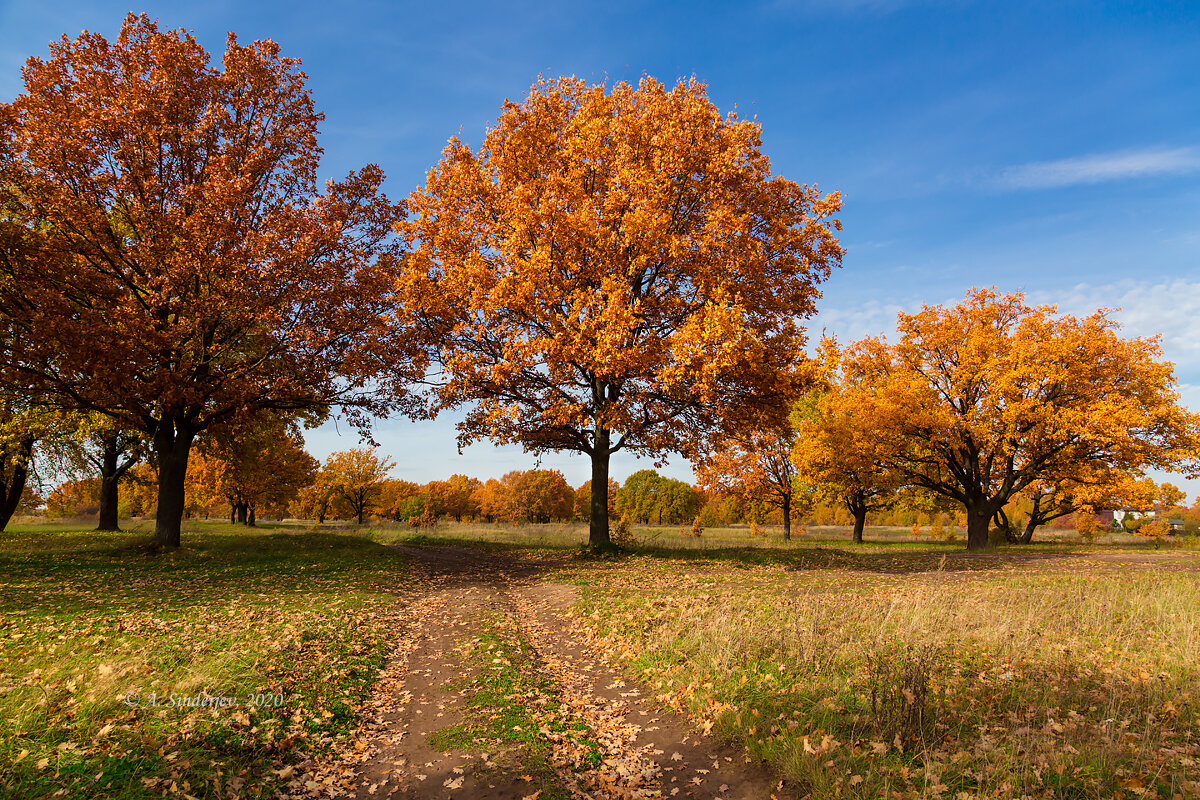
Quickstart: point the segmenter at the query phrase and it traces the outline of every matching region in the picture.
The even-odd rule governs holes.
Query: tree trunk
[[[236,503],[231,502],[230,517],[230,525],[235,524],[236,520]]]
[[[1032,540],[1036,528],[1038,523],[1037,518],[1032,516],[1030,517],[1020,538],[1020,544],[1029,544]]]
[[[994,513],[989,505],[979,505],[977,506],[967,506],[967,551],[974,551],[986,550],[989,545],[989,526]]]
[[[237,522],[241,524],[245,525],[247,521],[247,512],[248,508],[246,503],[242,502],[238,502],[236,505],[237,517]]]
[[[608,502],[610,454],[609,452],[610,438],[608,429],[597,424],[594,431],[593,451],[592,456],[591,495],[589,521],[589,545],[594,546],[610,545]]]
[[[119,452],[117,434],[115,433],[110,437],[105,437],[103,441],[103,451],[101,457],[101,482],[99,502],[98,524],[96,530],[101,531],[118,531],[119,469]]]
[[[792,532],[791,521],[791,498],[788,494],[783,496],[782,508],[784,529],[783,541],[790,541]]]
[[[162,546],[176,548],[180,546],[180,533],[185,503],[185,482],[188,459],[195,432],[187,428],[179,429],[177,421],[165,419],[159,421],[154,437],[154,445],[159,469],[158,502],[156,517],[155,539]]]
[[[865,523],[867,512],[866,508],[860,507],[853,511],[854,524],[853,531],[853,542],[857,544],[862,544],[864,540]]]
[[[249,527],[255,527],[256,521],[256,517],[255,508],[252,506],[248,508],[248,512],[246,524]]]
[[[0,477],[5,478],[0,488],[0,530],[4,530],[20,504],[28,476],[28,464],[36,440],[30,437],[18,441],[10,448],[5,448],[4,463],[0,463]]]
[[[119,479],[115,476],[102,476],[101,480],[97,531],[119,531]]]

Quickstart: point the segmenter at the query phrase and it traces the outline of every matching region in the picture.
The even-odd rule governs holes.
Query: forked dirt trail
[[[713,798],[744,800],[782,800],[793,795],[765,766],[750,760],[742,750],[723,745],[677,713],[657,705],[647,690],[595,656],[582,638],[574,635],[567,612],[574,599],[574,587],[546,582],[542,576],[548,564],[460,547],[400,548],[426,578],[427,593],[412,602],[401,615],[395,651],[372,701],[364,710],[365,722],[339,763],[318,766],[303,777],[311,795],[375,798],[552,800],[556,798]]]

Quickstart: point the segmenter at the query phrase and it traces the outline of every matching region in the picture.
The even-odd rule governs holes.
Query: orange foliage
[[[592,456],[591,542],[608,541],[607,494],[609,455],[624,447],[652,455],[698,452],[704,436],[732,416],[782,407],[805,382],[802,319],[812,314],[820,283],[843,254],[835,238],[840,199],[771,175],[756,124],[720,114],[698,81],[682,82],[669,90],[649,77],[638,85],[589,86],[577,78],[536,83],[523,103],[508,103],[477,151],[454,138],[422,187],[408,198],[410,217],[399,228],[415,248],[396,287],[409,321],[436,332],[435,352],[445,377],[439,391],[440,408],[468,406],[459,441],[519,442],[531,450],[570,450]]]
[[[394,462],[370,449],[357,448],[351,450],[332,453],[326,461],[320,478],[329,488],[335,504],[342,507],[362,525],[367,513],[378,505],[388,471],[395,466]]]
[[[338,406],[383,412],[404,380],[423,374],[392,327],[384,325],[396,246],[390,228],[400,210],[379,194],[383,173],[373,165],[317,190],[319,114],[314,108],[297,61],[283,57],[271,40],[241,46],[232,34],[218,67],[190,33],[161,30],[146,17],[129,15],[116,42],[93,32],[51,43],[49,59],[30,59],[22,71],[26,91],[1,109],[0,200],[12,228],[27,234],[0,293],[0,309],[25,338],[9,365],[37,390],[68,406],[103,412],[146,435],[155,453],[160,478],[156,536],[163,545],[178,546],[187,461],[195,437],[215,422],[265,408],[289,409]],[[397,390],[379,393],[373,379]]]
[[[1134,474],[1147,467],[1200,470],[1200,417],[1179,406],[1171,363],[1164,361],[1158,339],[1124,339],[1103,310],[1085,318],[1057,314],[1052,306],[1027,306],[1022,295],[975,289],[956,307],[926,306],[920,313],[898,317],[899,342],[890,348],[881,341],[868,339],[845,355],[843,369],[860,376],[837,400],[876,425],[880,458],[906,482],[963,505],[967,513],[968,549],[987,547],[989,521],[1013,496],[1040,481],[1083,480],[1086,474],[1109,470]]]
[[[779,508],[783,519],[785,540],[790,540],[792,520],[798,509],[794,507],[797,494],[795,482],[796,472],[791,456],[795,443],[795,433],[789,425],[763,430],[750,429],[739,436],[729,436],[718,441],[716,449],[703,455],[697,462],[697,476],[702,487],[707,490],[733,492],[748,500],[753,500]]]

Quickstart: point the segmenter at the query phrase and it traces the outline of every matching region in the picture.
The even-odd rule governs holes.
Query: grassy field
[[[673,554],[648,555],[561,576],[582,584],[578,613],[599,644],[655,689],[662,701],[688,709],[721,735],[744,743],[752,753],[770,761],[812,798],[988,797],[1017,798],[1200,797],[1200,559],[1185,554],[1146,566],[1125,561],[1140,554],[1111,550],[1095,561],[1063,551],[1051,559],[997,556],[979,560],[878,547],[852,553],[824,548],[781,553],[774,559],[749,550],[719,559]]]
[[[887,531],[867,532],[891,540],[853,547],[842,530],[812,531],[790,543],[736,529],[706,531],[699,540],[669,527],[634,529],[645,546],[630,556],[599,560],[574,558],[586,534],[581,526],[442,525],[417,535],[408,527],[353,528],[189,523],[181,552],[158,554],[148,547],[148,531],[103,535],[66,524],[17,526],[0,535],[0,797],[268,797],[295,780],[290,768],[340,740],[383,663],[395,600],[418,588],[405,560],[381,541],[452,542],[557,553],[551,579],[576,585],[578,631],[647,683],[663,703],[685,709],[717,735],[744,744],[812,798],[1200,798],[1200,552],[1177,545],[1080,545],[1062,542],[965,555],[961,546]],[[479,646],[512,650],[501,672],[482,674],[475,699],[492,710],[511,687],[539,680],[525,646],[504,631],[488,629]],[[467,740],[506,739],[525,724],[448,732]]]
[[[325,747],[350,727],[355,706],[374,680],[384,658],[386,612],[408,581],[405,559],[363,536],[263,526],[253,531],[222,524],[186,524],[181,552],[155,555],[145,533],[100,534],[63,525],[18,526],[0,534],[0,796],[29,797],[56,796],[122,798],[170,795],[267,797],[291,779],[290,765]]]
[[[776,536],[751,538],[746,530],[708,531],[699,540],[668,528],[634,530],[644,546],[631,557],[572,564],[553,578],[579,586],[578,620],[585,635],[653,688],[662,702],[685,709],[718,735],[743,744],[814,798],[1043,798],[1200,797],[1200,555],[1190,540],[1156,542],[1131,537],[1085,545],[1069,540],[1002,549],[982,556],[962,553],[962,544],[908,536],[903,530],[869,531],[879,542],[850,546],[846,530],[826,529],[785,544]],[[435,540],[568,546],[583,541],[582,529],[544,526],[519,529],[442,525]]]

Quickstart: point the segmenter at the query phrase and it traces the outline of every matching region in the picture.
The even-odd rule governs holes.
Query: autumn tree
[[[387,296],[398,246],[391,229],[400,209],[378,193],[384,175],[373,165],[318,190],[317,127],[323,116],[315,110],[297,60],[284,58],[271,40],[241,46],[231,33],[220,66],[211,65],[208,53],[185,30],[162,31],[147,18],[130,15],[113,43],[93,32],[51,43],[49,58],[31,58],[22,70],[25,92],[0,109],[0,204],[26,238],[0,281],[0,311],[27,345],[3,366],[32,385],[40,402],[110,416],[120,426],[141,432],[151,445],[159,476],[155,538],[163,545],[178,546],[188,458],[197,436],[214,424],[265,409],[340,408],[359,421],[405,402],[401,384],[425,370],[409,359],[400,330],[384,322],[395,300]]]
[[[398,479],[388,479],[381,481],[378,506],[379,513],[396,521],[406,520],[410,515],[411,504],[406,502],[422,493],[422,487],[414,482]]]
[[[479,508],[480,514],[490,523],[509,518],[509,512],[508,495],[504,486],[500,481],[494,478],[490,478],[475,489],[472,499]]]
[[[702,487],[707,491],[734,492],[747,499],[753,499],[780,510],[783,518],[785,540],[791,539],[794,500],[797,494],[796,471],[791,459],[797,436],[789,423],[764,430],[746,429],[740,433],[719,439],[715,448],[701,457],[697,464],[697,476]]]
[[[289,507],[295,517],[302,519],[315,519],[319,524],[323,524],[329,514],[334,501],[334,488],[330,482],[326,480],[326,473],[321,469],[315,477],[313,483],[300,489]]]
[[[514,471],[506,474],[501,481],[508,496],[511,520],[543,523],[571,518],[574,507],[574,492],[559,470],[534,469],[525,471]]]
[[[382,484],[388,473],[395,465],[391,459],[370,449],[356,448],[351,450],[332,453],[326,461],[323,471],[323,478],[332,489],[334,494],[357,520],[358,524],[363,524],[367,512],[375,506],[382,492]]]
[[[859,348],[850,368],[865,376],[844,401],[877,426],[881,457],[911,485],[961,504],[967,513],[968,550],[986,548],[990,521],[1014,496],[1037,483],[1088,468],[1135,472],[1146,469],[1200,470],[1200,418],[1179,405],[1172,365],[1164,359],[1157,339],[1120,337],[1117,325],[1103,310],[1084,318],[1058,314],[1053,306],[1027,306],[1022,295],[975,289],[956,307],[926,306],[918,313],[898,316],[899,343],[888,348],[882,342]]]
[[[441,370],[437,409],[468,407],[459,429],[460,445],[486,437],[535,451],[576,451],[591,458],[590,543],[607,544],[609,457],[621,449],[658,457],[674,451],[690,457],[702,449],[704,437],[733,413],[786,414],[786,404],[805,383],[802,319],[812,314],[820,283],[843,255],[835,237],[840,199],[771,175],[757,124],[719,113],[698,81],[684,81],[669,90],[649,77],[637,85],[589,86],[580,79],[564,78],[536,83],[522,103],[509,102],[477,150],[452,139],[423,187],[408,197],[409,216],[399,227],[412,249],[396,288],[414,322],[435,333],[433,354]]]
[[[479,480],[457,473],[445,481],[430,482],[425,488],[425,493],[434,498],[438,513],[453,517],[457,521],[461,521],[464,516],[474,516],[478,511],[478,506],[473,499],[474,492],[481,485]]]
[[[238,521],[254,527],[259,509],[285,506],[297,497],[301,489],[313,484],[319,462],[306,452],[298,420],[276,412],[261,412],[253,417],[240,420],[237,424],[216,425],[208,431],[201,447],[203,452],[218,460],[211,468],[220,487],[217,491],[224,493]]]
[[[851,348],[844,358],[836,343],[827,338],[822,344],[824,371],[824,389],[809,394],[795,404],[791,420],[794,430],[794,441],[791,456],[799,480],[812,487],[818,498],[845,505],[853,521],[852,538],[855,543],[862,543],[867,514],[888,509],[900,501],[906,480],[887,462],[885,440],[877,420],[856,406],[858,393],[869,390],[870,382],[878,376],[879,341],[867,340]]]
[[[1023,527],[1020,531],[1010,520],[1007,510],[1003,508],[997,511],[995,521],[1011,544],[1027,544],[1031,542],[1036,529],[1062,517],[1081,511],[1089,512],[1102,509],[1149,510],[1162,497],[1165,484],[1161,487],[1149,477],[1112,470],[1103,465],[1084,465],[1074,473],[1050,476],[1046,479],[1036,481],[1016,497],[1027,514]]]

